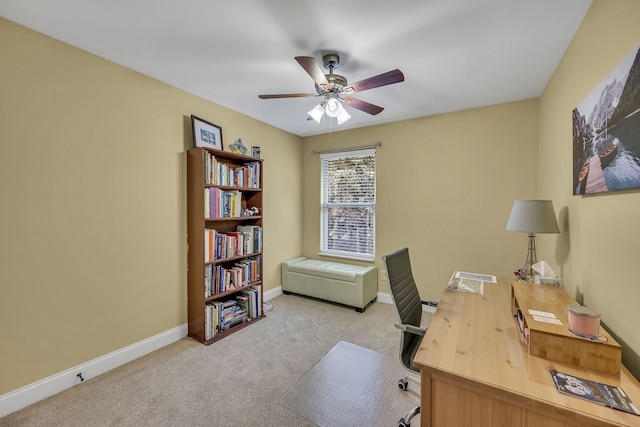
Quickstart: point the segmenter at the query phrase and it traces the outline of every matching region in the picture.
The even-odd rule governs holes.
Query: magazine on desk
[[[616,409],[640,416],[640,411],[631,401],[621,388],[573,376],[551,369],[550,371],[557,389],[562,393],[586,400]]]
[[[496,283],[496,277],[494,276],[467,272],[455,271],[452,276],[448,284],[447,288],[472,293],[483,294],[484,282]]]

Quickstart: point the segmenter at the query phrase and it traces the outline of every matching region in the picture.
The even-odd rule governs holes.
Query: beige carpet
[[[393,305],[374,303],[363,313],[341,306],[292,295],[281,295],[271,300],[274,308],[266,318],[210,346],[203,345],[189,338],[184,339],[97,377],[91,378],[72,388],[0,419],[0,426],[66,426],[216,426],[278,426],[313,427],[316,423],[279,403],[280,398],[306,375],[342,340],[384,355],[396,368],[402,370],[398,357],[400,333],[393,325],[396,315]],[[375,402],[373,396],[378,396],[382,387],[373,386],[361,392],[360,398],[384,408],[392,422],[355,423],[351,425],[372,427],[397,425],[397,420],[409,409],[405,403],[392,399]],[[392,384],[384,392],[403,393]],[[384,371],[371,376],[385,376]],[[419,426],[415,418],[411,426]]]
[[[377,352],[342,340],[292,387],[279,399],[282,405],[322,427],[345,426],[395,426],[402,415],[412,407],[419,404],[419,397],[415,392],[407,391],[403,392],[397,387],[398,379],[404,376],[405,372],[395,359]],[[420,425],[417,421],[411,425]]]

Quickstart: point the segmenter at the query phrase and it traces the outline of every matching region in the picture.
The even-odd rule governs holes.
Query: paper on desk
[[[542,316],[533,315],[533,319],[541,322],[559,325],[562,325],[562,323],[559,319],[546,317]]]
[[[483,286],[484,282],[482,281],[460,277],[457,271],[453,273],[447,286],[448,289],[450,289],[472,293],[483,294]]]
[[[540,311],[538,310],[529,309],[528,312],[533,316],[537,316],[551,318],[555,319],[556,317],[554,313]]]
[[[483,281],[477,281],[465,279],[460,279],[458,282],[456,287],[452,287],[452,289],[456,289],[462,291],[483,294]]]
[[[459,279],[466,279],[486,282],[495,283],[497,282],[496,277],[497,276],[483,274],[466,272],[456,271],[454,276]]]
[[[483,286],[484,282],[466,279],[461,279],[453,277],[448,284],[447,288],[450,289],[472,293],[483,294]]]

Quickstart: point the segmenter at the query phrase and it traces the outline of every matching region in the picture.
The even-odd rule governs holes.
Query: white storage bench
[[[282,263],[282,285],[283,293],[288,294],[293,293],[312,297],[354,307],[359,312],[363,312],[368,304],[374,302],[377,298],[377,290],[378,284],[377,267],[373,266],[366,267],[348,264],[309,259],[304,256],[286,261]]]

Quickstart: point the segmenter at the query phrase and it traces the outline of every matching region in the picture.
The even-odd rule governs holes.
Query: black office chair
[[[385,271],[393,302],[399,318],[399,323],[395,323],[396,327],[402,330],[400,349],[400,359],[403,365],[408,371],[416,373],[421,372],[412,363],[426,330],[420,327],[422,315],[422,303],[412,272],[408,248],[404,248],[382,257],[385,267]],[[420,413],[420,406],[414,406],[399,422],[399,427],[408,427],[413,417]],[[420,384],[420,379],[412,376],[407,376],[399,380],[398,385],[401,390],[406,390],[408,386],[408,381]]]

